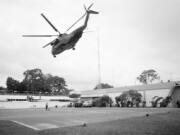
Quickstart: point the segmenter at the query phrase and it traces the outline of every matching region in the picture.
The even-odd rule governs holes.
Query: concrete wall
[[[56,100],[60,99],[65,100],[70,100],[72,99],[66,96],[31,96],[35,99],[48,100],[52,100],[52,99]],[[27,95],[0,95],[0,101],[7,101],[7,99],[27,99]]]
[[[70,104],[70,102],[66,102],[50,101],[35,102],[21,101],[14,101],[12,102],[0,102],[0,109],[15,109],[30,108],[45,108],[46,103],[48,103],[48,106],[52,108],[55,108],[56,104],[58,107],[68,106],[66,105]]]
[[[144,97],[145,96],[146,101],[146,105],[149,106],[151,106],[151,102],[153,97],[156,96],[165,98],[169,95],[170,89],[162,89],[158,90],[149,90],[145,91],[145,95],[144,94],[144,92],[142,91],[138,91],[143,95],[143,99]]]
[[[7,99],[27,99],[27,96],[23,95],[0,95],[0,109],[10,109],[31,108],[45,108],[45,104],[48,103],[49,107],[53,107],[57,106],[59,107],[66,106],[71,103],[67,101],[68,102],[54,101],[49,101],[52,100],[71,100],[71,98],[64,96],[40,96],[42,97],[38,96],[33,96],[34,99],[42,99],[37,102],[21,101],[7,101]]]
[[[138,92],[142,94],[143,97],[142,98],[143,100],[145,95],[146,103],[146,104],[149,108],[152,104],[151,103],[153,97],[156,96],[165,98],[169,95],[170,89],[161,89],[157,90],[152,90],[138,91]],[[114,103],[115,103],[115,97],[116,97],[122,94],[122,92],[118,92],[120,93],[103,93],[105,94],[103,95],[107,95],[111,97]],[[101,96],[104,94],[100,94],[102,95],[98,95]],[[94,95],[89,95],[92,96]],[[178,97],[180,97],[179,95]]]
[[[177,104],[176,103],[178,99],[180,102],[180,87],[175,87],[175,88],[172,93],[171,98],[172,96],[172,107],[177,107]]]

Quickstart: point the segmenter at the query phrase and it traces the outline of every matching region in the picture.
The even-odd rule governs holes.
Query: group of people
[[[45,104],[45,109],[46,111],[50,109],[49,108],[48,103]],[[55,108],[58,108],[58,105],[55,105]]]

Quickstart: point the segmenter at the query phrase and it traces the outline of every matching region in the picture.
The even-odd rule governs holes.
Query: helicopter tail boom
[[[84,4],[84,8],[87,14],[99,14],[99,12],[91,10],[89,9],[92,7],[93,3],[87,8],[86,7]]]
[[[88,10],[87,13],[92,14],[99,14],[99,12],[91,10]]]

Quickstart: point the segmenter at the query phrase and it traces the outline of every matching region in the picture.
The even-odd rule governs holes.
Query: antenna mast
[[[100,58],[100,45],[99,32],[99,27],[97,30],[97,40],[98,54],[98,81],[99,89],[101,89],[101,71]]]

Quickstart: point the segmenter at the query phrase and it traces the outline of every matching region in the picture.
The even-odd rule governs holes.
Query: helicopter
[[[51,52],[54,57],[59,54],[65,51],[70,49],[75,50],[75,46],[76,44],[82,36],[84,30],[86,29],[90,14],[99,14],[99,12],[91,10],[89,9],[93,6],[93,2],[87,9],[85,5],[84,4],[85,13],[72,25],[67,29],[65,33],[60,33],[58,29],[51,23],[43,13],[41,15],[48,23],[58,34],[59,35],[23,35],[23,37],[48,37],[57,36],[57,38],[42,47],[44,48],[50,45],[52,46],[52,48]],[[79,27],[73,31],[68,34],[66,32],[71,29],[74,25],[82,19],[84,19],[82,18],[86,17],[83,25]]]

